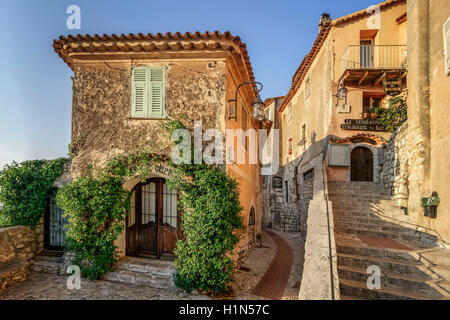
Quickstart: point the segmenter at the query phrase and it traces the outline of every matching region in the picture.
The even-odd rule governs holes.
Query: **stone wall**
[[[323,155],[319,154],[316,158],[312,159],[308,164],[314,168],[313,189],[313,197],[309,202],[307,215],[304,218],[304,227],[306,231],[305,248],[305,253],[302,277],[299,295],[299,300],[325,300],[340,299],[338,275],[337,270],[337,261],[336,246],[334,236],[334,228],[332,207],[330,201],[325,201],[325,196],[328,192],[327,179],[326,172],[323,165]]]
[[[89,173],[91,164],[95,167],[100,167],[110,158],[118,154],[135,150],[145,146],[161,154],[170,155],[171,150],[162,148],[171,145],[168,135],[160,128],[161,121],[152,119],[140,119],[130,118],[132,101],[131,77],[132,63],[120,63],[111,68],[104,64],[98,65],[78,65],[74,69],[72,119],[72,141],[71,145],[73,156],[71,172],[73,178]],[[215,69],[208,69],[207,62],[166,62],[157,64],[167,67],[166,76],[165,105],[167,116],[172,119],[186,118],[183,122],[192,129],[194,120],[203,120],[203,129],[214,128],[224,129],[224,119],[219,119],[225,100],[225,62],[217,62]]]
[[[4,290],[8,287],[18,282],[24,281],[26,278],[31,259],[35,256],[35,254],[41,251],[43,246],[43,233],[42,222],[35,228],[20,226],[8,227],[4,228],[0,228],[0,292]]]
[[[406,122],[393,133],[388,143],[383,150],[383,166],[381,174],[381,178],[385,188],[390,191],[399,206],[408,207],[409,187],[409,183],[408,179],[409,173],[409,160],[410,154],[408,146],[408,124]]]

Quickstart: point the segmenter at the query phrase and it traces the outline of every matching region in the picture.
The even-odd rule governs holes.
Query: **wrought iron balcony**
[[[349,45],[341,58],[341,80],[346,81],[355,82],[359,85],[367,81],[371,80],[375,81],[371,84],[377,85],[385,77],[386,73],[394,72],[399,73],[406,71],[407,45]]]

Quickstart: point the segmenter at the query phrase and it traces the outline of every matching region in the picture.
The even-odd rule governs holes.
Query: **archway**
[[[352,150],[351,155],[351,181],[373,181],[373,168],[374,164],[373,155],[370,149],[363,147],[357,147]]]

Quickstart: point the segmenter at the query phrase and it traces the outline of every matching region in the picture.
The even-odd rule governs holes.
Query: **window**
[[[305,144],[306,140],[306,125],[305,123],[302,127],[301,138],[300,145]]]
[[[289,189],[288,182],[286,179],[285,184],[285,201],[288,202],[289,202]]]
[[[164,97],[165,83],[165,67],[134,67],[132,73],[132,105],[131,116],[135,118],[166,118]]]
[[[310,82],[310,78],[308,77],[305,82],[305,100],[310,96],[311,88]]]
[[[382,99],[381,97],[377,97],[365,96],[363,98],[363,108],[362,113],[363,111],[363,116],[368,116],[368,114],[370,111],[370,109],[380,107],[382,106]]]
[[[292,144],[293,140],[294,139],[290,138],[289,137],[287,146],[288,152],[288,154],[292,154]]]
[[[314,178],[314,169],[312,169],[308,171],[303,174],[303,181],[305,182],[310,180]]]
[[[248,223],[248,226],[252,226],[255,225],[255,211],[253,207],[252,207],[250,211]]]
[[[290,103],[288,107],[288,121],[290,121],[292,119],[293,115],[292,103]]]

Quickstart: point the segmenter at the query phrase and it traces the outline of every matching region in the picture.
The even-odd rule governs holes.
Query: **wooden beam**
[[[375,86],[376,86],[386,77],[386,73],[384,72],[383,72],[380,77],[375,80],[374,85]]]
[[[405,79],[407,75],[407,72],[404,72],[401,77],[403,79]]]
[[[346,71],[342,79],[342,81],[344,81],[350,76],[351,72],[350,71]]]
[[[358,82],[358,85],[360,85],[364,82],[367,77],[369,73],[369,71],[366,71],[363,75]]]

